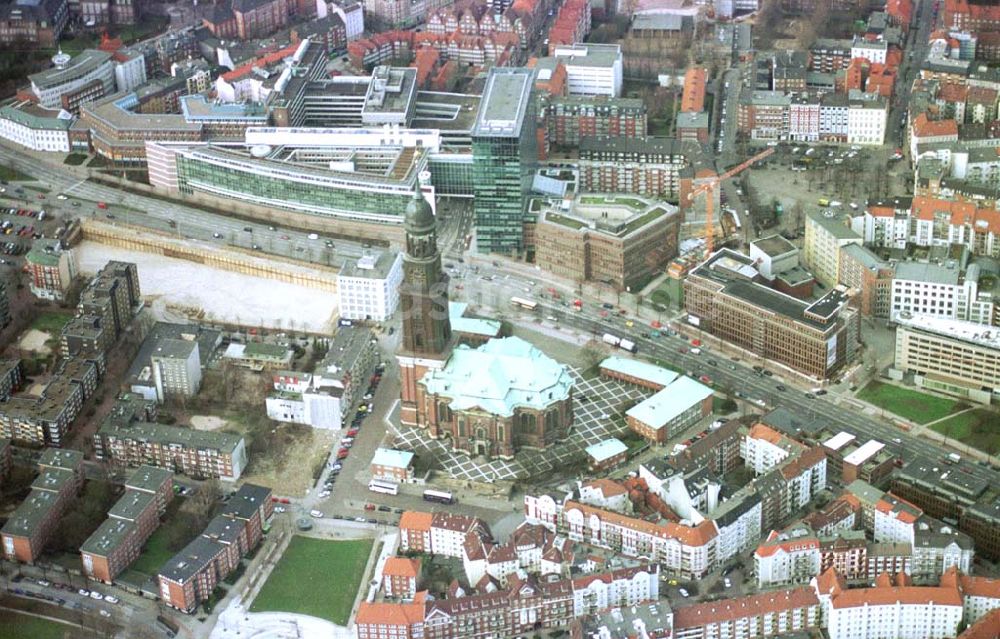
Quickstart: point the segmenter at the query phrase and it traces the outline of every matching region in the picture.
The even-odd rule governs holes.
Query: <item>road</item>
[[[51,191],[45,202],[46,209],[62,217],[100,217],[106,221],[134,225],[191,238],[251,249],[255,246],[262,252],[340,267],[345,260],[357,258],[365,252],[365,243],[319,237],[311,240],[307,231],[246,221],[159,199],[124,192],[116,188],[82,179],[69,169],[62,169],[42,161],[28,154],[0,144],[0,162],[36,178]],[[71,200],[59,201],[54,198],[60,192],[70,196]],[[108,209],[97,208],[97,202],[104,202]],[[80,207],[72,207],[73,200],[80,202]]]
[[[661,360],[696,377],[706,375],[711,378],[717,388],[729,388],[742,393],[747,400],[762,400],[768,408],[784,407],[803,420],[821,420],[831,428],[846,431],[865,441],[874,438],[884,442],[893,453],[907,461],[918,455],[939,459],[950,450],[926,439],[908,434],[880,416],[863,413],[851,399],[841,396],[836,386],[827,396],[809,398],[802,383],[772,366],[773,376],[758,376],[752,368],[755,364],[767,367],[768,362],[760,358],[741,355],[739,362],[714,351],[705,350],[699,355],[691,355],[689,340],[662,334],[659,338],[642,337],[650,329],[630,314],[623,316],[610,312],[606,318],[599,315],[603,309],[591,300],[585,300],[584,311],[576,312],[563,305],[542,297],[540,287],[534,286],[524,276],[504,275],[502,262],[493,280],[479,284],[475,276],[466,276],[463,291],[469,300],[503,310],[510,296],[525,296],[524,288],[530,289],[532,299],[539,302],[538,317],[555,318],[559,326],[598,336],[606,332],[632,340],[637,344],[641,355],[652,360]],[[962,465],[971,477],[1000,484],[1000,472],[964,461]],[[759,404],[744,401],[748,409],[761,410]],[[694,326],[687,331],[689,339],[698,335]],[[578,295],[564,288],[564,297]],[[787,387],[785,391],[778,390],[778,384]],[[709,359],[715,361],[715,366],[708,364]],[[689,352],[679,352],[683,348]]]
[[[907,136],[904,127],[913,81],[921,64],[925,60],[929,47],[929,36],[934,26],[930,18],[932,12],[930,0],[917,0],[914,4],[917,28],[908,31],[903,60],[900,66],[894,100],[887,123],[887,136],[898,147],[903,147]]]

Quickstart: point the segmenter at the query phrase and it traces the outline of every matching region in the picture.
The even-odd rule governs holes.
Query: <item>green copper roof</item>
[[[451,398],[450,406],[451,410],[466,410],[478,407],[490,413],[505,417],[511,416],[518,407],[541,409],[568,397],[573,385],[572,379],[565,367],[547,356],[528,342],[516,337],[492,339],[475,350],[463,345],[455,349],[444,368],[438,371],[430,371],[421,379],[428,393]]]

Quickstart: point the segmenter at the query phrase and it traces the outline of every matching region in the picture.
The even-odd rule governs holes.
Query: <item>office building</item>
[[[534,163],[538,157],[536,136],[530,133],[536,124],[536,100],[533,94],[534,72],[529,69],[509,67],[501,68],[490,68],[472,135],[476,245],[478,253],[495,253],[520,256],[525,248],[523,224],[525,216],[526,196],[530,189]]]
[[[573,96],[584,96],[605,95],[611,97],[621,97],[623,67],[621,47],[617,44],[573,44],[568,46],[555,46],[551,52],[552,56],[565,67],[567,94]]]
[[[38,100],[39,105],[47,109],[56,109],[61,108],[73,114],[78,114],[80,105],[115,92],[114,62],[111,53],[92,49],[87,49],[74,57],[59,53],[53,59],[54,67],[28,76],[31,86],[31,91]]]
[[[345,319],[383,322],[391,318],[395,311],[399,300],[399,285],[402,280],[402,253],[386,251],[374,255],[370,254],[347,262],[337,275],[337,293],[340,316]]]
[[[30,101],[20,101],[0,107],[0,137],[31,150],[38,151],[68,153],[70,149],[69,131],[74,122],[73,116],[67,111],[61,108],[48,109]]]
[[[546,206],[541,199],[531,201],[530,210],[536,214],[535,235],[535,261],[543,269],[559,276],[578,282],[588,281],[609,284],[619,290],[627,290],[663,270],[676,255],[681,215],[675,206],[664,203],[612,196],[580,196],[571,201],[565,198],[558,205]]]
[[[59,301],[63,300],[66,292],[79,271],[74,252],[67,247],[63,247],[59,240],[42,238],[34,241],[30,250],[25,256],[25,270],[29,273],[30,279],[29,288],[37,298]]]
[[[960,321],[929,315],[902,312],[896,318],[897,325],[894,368],[904,374],[913,374],[916,385],[989,404],[1000,390],[1000,331],[977,323]]]
[[[903,313],[933,316],[947,319],[967,321],[988,326],[996,324],[993,297],[994,280],[979,262],[970,264],[963,273],[957,260],[948,260],[941,264],[933,263],[901,262],[896,265],[891,291],[890,318],[894,318]],[[986,268],[995,269],[993,265],[987,261]]]
[[[817,301],[811,303],[796,299],[763,285],[757,271],[749,257],[723,248],[689,274],[684,284],[688,322],[699,329],[764,358],[774,360],[817,379],[829,378],[855,358],[859,344],[859,316],[855,310],[848,307],[846,294],[838,290],[832,290]]]

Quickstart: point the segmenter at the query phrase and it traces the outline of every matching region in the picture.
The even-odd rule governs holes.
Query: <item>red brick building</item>
[[[944,27],[948,30],[981,32],[1000,31],[1000,5],[990,0],[944,0],[944,4],[941,14]]]
[[[72,450],[48,448],[43,452],[39,462],[40,474],[32,484],[32,489],[28,496],[8,520],[1,532],[3,557],[8,560],[26,563],[34,563],[55,531],[61,517],[78,493],[83,481],[83,454]]]
[[[173,496],[173,472],[149,466],[141,466],[126,483],[126,492],[108,513],[108,517],[80,548],[83,571],[86,576],[109,584],[140,555],[144,544],[160,524],[159,518],[165,511],[167,505]]]
[[[290,0],[231,0],[229,5],[217,5],[211,13],[203,19],[203,23],[217,38],[237,38],[246,40],[263,37],[287,26],[290,16],[297,6]]]
[[[645,137],[647,130],[647,107],[642,100],[634,98],[614,98],[606,96],[567,96],[551,98],[544,108],[543,115],[548,142],[556,146],[573,146],[580,143],[581,138],[595,136]]]
[[[220,514],[214,518],[200,536],[196,538],[164,565],[158,573],[159,593],[164,604],[187,613],[193,612],[200,603],[208,599],[215,587],[237,567],[241,556],[253,549],[261,541],[263,521],[274,513],[270,489],[245,483],[228,501]]]

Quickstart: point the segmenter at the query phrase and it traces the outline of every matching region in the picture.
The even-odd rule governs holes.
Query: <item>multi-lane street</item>
[[[360,256],[366,248],[364,242],[329,238],[318,235],[311,239],[311,231],[247,221],[210,212],[169,201],[134,194],[84,179],[69,169],[62,169],[0,144],[0,163],[8,164],[14,169],[33,176],[53,194],[45,203],[46,209],[65,217],[91,217],[115,224],[120,223],[144,227],[185,237],[261,251],[267,253],[339,267],[346,260]],[[65,193],[71,199],[63,201],[55,200],[54,194]],[[103,203],[107,208],[99,208],[98,203]],[[72,206],[75,200],[80,206]]]
[[[886,443],[893,453],[907,461],[919,455],[935,460],[951,452],[936,443],[908,433],[880,415],[864,412],[859,404],[842,394],[836,385],[828,395],[808,397],[809,389],[791,375],[783,375],[776,367],[770,367],[772,376],[758,375],[752,366],[767,366],[767,362],[755,356],[743,355],[728,356],[703,347],[699,355],[690,354],[690,340],[699,336],[694,326],[688,330],[674,322],[681,334],[672,337],[663,332],[659,337],[642,337],[652,330],[630,313],[620,315],[617,308],[610,312],[593,299],[584,299],[583,311],[579,311],[542,296],[543,288],[520,276],[504,275],[504,264],[491,270],[497,274],[489,282],[467,273],[462,292],[467,299],[500,309],[502,313],[514,313],[506,303],[510,296],[525,296],[526,287],[540,306],[533,314],[548,324],[598,337],[606,332],[632,340],[639,346],[639,356],[664,362],[696,377],[707,375],[717,388],[727,388],[740,393],[747,412],[780,407],[787,409],[805,424],[816,419],[833,429],[846,431],[863,440],[874,438]],[[971,478],[1000,483],[1000,471],[963,461],[962,466]],[[572,295],[568,289],[562,289],[563,301]],[[599,315],[603,310],[607,317]]]

